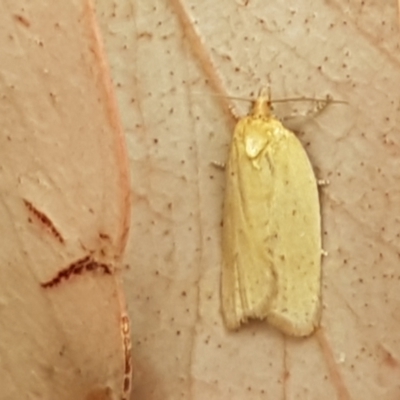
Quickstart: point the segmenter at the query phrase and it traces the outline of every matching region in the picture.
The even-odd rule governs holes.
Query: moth
[[[226,169],[226,186],[223,212],[221,297],[223,318],[228,329],[236,329],[250,319],[264,319],[287,335],[300,337],[310,335],[319,324],[321,311],[321,223],[318,187],[312,166],[302,145],[293,132],[287,129],[272,113],[270,99],[261,95],[254,103],[250,114],[239,120],[235,128]]]

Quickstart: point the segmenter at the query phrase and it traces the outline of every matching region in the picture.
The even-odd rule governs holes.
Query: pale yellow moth
[[[312,333],[320,322],[321,234],[320,207],[317,184],[313,170],[304,148],[294,134],[272,115],[269,97],[260,96],[254,103],[251,113],[238,121],[235,129],[226,170],[226,186],[223,217],[222,244],[222,254],[223,260],[221,290],[223,318],[228,329],[236,329],[250,319],[264,319],[287,335],[296,336],[306,336]]]

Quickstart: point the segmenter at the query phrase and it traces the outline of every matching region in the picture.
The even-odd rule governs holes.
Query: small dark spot
[[[16,21],[20,23],[26,27],[30,27],[30,21],[25,17],[19,14],[14,14],[14,17]]]

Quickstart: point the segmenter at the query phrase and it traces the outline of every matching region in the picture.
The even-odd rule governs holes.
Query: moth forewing
[[[223,217],[222,248],[223,261],[221,290],[222,300],[222,311],[227,328],[234,330],[249,319],[266,319],[273,325],[288,335],[303,336],[311,334],[319,322],[320,308],[321,223],[317,184],[312,168],[306,153],[296,136],[271,115],[267,99],[260,97],[255,103],[252,113],[239,121],[235,129],[226,170],[226,185]]]

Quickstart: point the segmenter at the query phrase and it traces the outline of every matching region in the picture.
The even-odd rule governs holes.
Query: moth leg
[[[329,179],[318,179],[317,181],[317,185],[320,187],[328,186],[330,183]]]
[[[226,164],[222,162],[214,161],[212,161],[211,164],[214,168],[216,168],[220,170],[225,170],[226,166]]]

